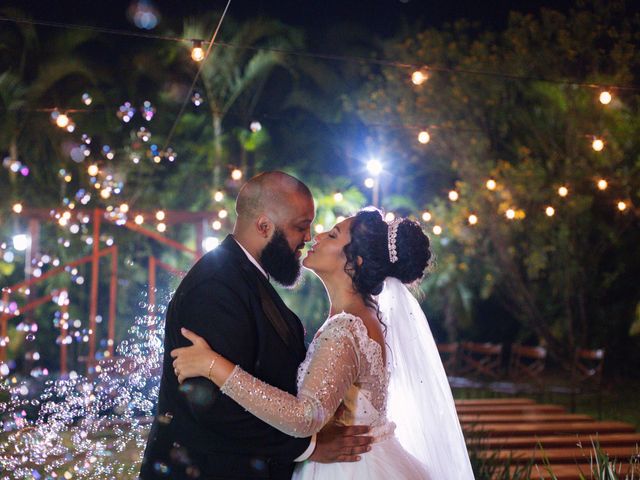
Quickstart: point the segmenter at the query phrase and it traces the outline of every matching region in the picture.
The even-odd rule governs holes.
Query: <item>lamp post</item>
[[[373,183],[372,187],[373,189],[373,196],[372,200],[375,207],[380,207],[380,175],[383,171],[383,165],[379,160],[374,158],[367,162],[367,169],[372,177]]]

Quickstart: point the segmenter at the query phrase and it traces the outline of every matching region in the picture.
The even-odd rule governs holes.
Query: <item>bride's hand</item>
[[[187,379],[201,376],[208,377],[208,371],[212,361],[218,356],[210,347],[206,341],[201,337],[187,329],[183,328],[180,330],[184,337],[191,341],[192,346],[175,349],[170,352],[171,357],[174,358],[173,364],[174,372],[180,384]]]

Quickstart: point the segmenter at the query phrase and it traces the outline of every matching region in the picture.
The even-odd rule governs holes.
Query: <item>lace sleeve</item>
[[[346,393],[357,377],[359,367],[356,343],[348,322],[336,322],[325,329],[315,341],[316,345],[305,377],[299,390],[297,397],[265,383],[249,374],[237,365],[220,390],[257,417],[283,432],[294,437],[307,437],[319,431],[332,417]]]

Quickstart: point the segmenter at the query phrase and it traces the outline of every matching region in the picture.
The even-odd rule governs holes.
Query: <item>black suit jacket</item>
[[[310,440],[290,437],[261,421],[226,396],[209,380],[203,378],[189,379],[180,386],[174,374],[170,353],[172,349],[191,345],[180,333],[180,327],[188,328],[206,339],[213,349],[258,378],[292,394],[296,394],[296,372],[305,355],[303,327],[295,314],[289,310],[268,281],[250,261],[233,238],[229,235],[220,246],[200,259],[181,282],[168,307],[165,330],[163,369],[159,393],[158,412],[151,429],[141,471],[141,479],[173,479],[192,478],[209,479],[290,478],[294,460],[308,447]]]

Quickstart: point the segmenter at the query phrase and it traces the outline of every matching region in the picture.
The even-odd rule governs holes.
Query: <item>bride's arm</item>
[[[293,396],[254,377],[211,350],[203,339],[188,331],[182,333],[195,344],[190,347],[175,350],[171,352],[180,381],[193,376],[205,376],[222,388],[220,390],[257,417],[285,433],[295,437],[307,437],[319,431],[331,419],[350,387],[358,376],[358,358],[354,335],[344,322],[336,322],[324,331],[317,340],[310,364],[297,396]]]

